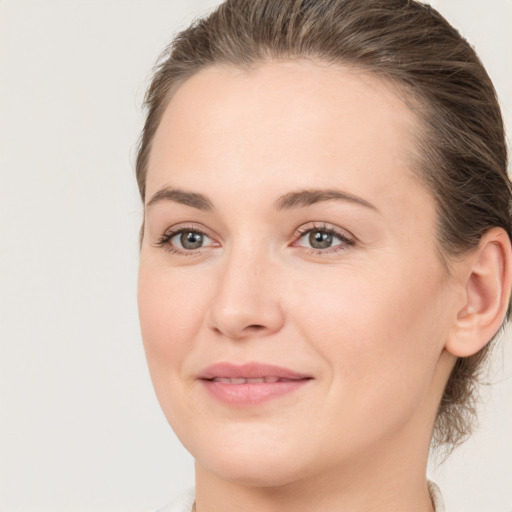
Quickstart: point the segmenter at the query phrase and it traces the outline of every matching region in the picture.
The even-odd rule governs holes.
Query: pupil
[[[312,231],[309,236],[309,242],[312,248],[321,249],[327,248],[331,247],[332,243],[332,234],[321,231]]]
[[[180,241],[182,245],[185,249],[195,249],[201,247],[203,242],[203,236],[201,233],[193,232],[185,232],[181,234]]]

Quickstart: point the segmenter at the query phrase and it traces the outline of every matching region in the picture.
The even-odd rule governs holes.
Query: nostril
[[[246,330],[250,330],[259,331],[266,328],[264,327],[266,326],[255,324],[251,325],[250,325],[245,328]]]

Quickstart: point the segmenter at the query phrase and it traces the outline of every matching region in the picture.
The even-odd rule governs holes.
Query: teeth
[[[211,380],[215,382],[231,384],[235,384],[258,383],[274,383],[282,380],[278,377],[270,376],[269,377],[255,378],[233,378],[217,377]]]

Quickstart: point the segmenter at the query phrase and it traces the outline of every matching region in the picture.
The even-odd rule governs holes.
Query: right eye
[[[184,230],[179,232],[173,236],[169,239],[169,243],[181,249],[192,250],[200,248],[206,245],[211,245],[207,243],[212,241],[208,236],[198,231]]]
[[[185,255],[194,253],[203,248],[207,247],[214,246],[215,242],[206,234],[196,229],[184,228],[176,230],[171,230],[164,234],[158,242],[158,246],[164,247],[165,249],[177,254]]]

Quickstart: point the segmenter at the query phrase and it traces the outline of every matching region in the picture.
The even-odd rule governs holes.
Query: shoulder
[[[171,502],[167,505],[155,511],[156,512],[191,512],[195,501],[195,488],[193,487],[184,492]]]

